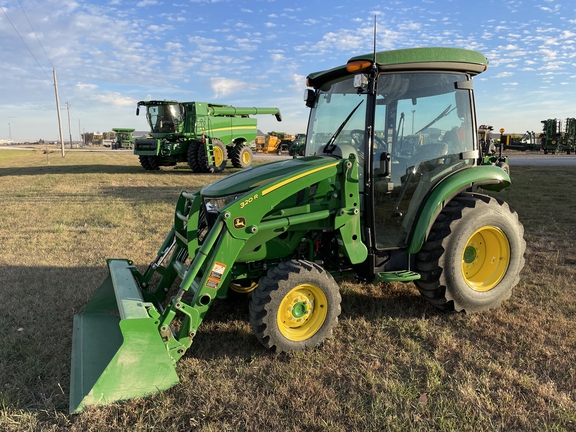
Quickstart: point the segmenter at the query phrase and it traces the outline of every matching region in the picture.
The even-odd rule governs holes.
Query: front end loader
[[[478,312],[497,307],[510,296],[524,264],[523,228],[517,216],[504,201],[481,191],[498,191],[510,185],[509,173],[494,164],[483,164],[476,131],[472,78],[487,69],[488,62],[479,52],[450,48],[416,48],[356,56],[342,66],[308,75],[305,100],[310,112],[304,156],[244,169],[194,192],[181,192],[175,208],[173,226],[148,268],[140,269],[128,259],[108,259],[109,276],[74,321],[70,410],[76,413],[91,405],[101,405],[155,393],[178,383],[175,364],[186,353],[211,306],[233,293],[250,295],[249,317],[255,336],[264,346],[281,353],[316,347],[331,335],[340,315],[342,298],[335,277],[350,274],[365,282],[414,282],[425,300],[440,310]]]

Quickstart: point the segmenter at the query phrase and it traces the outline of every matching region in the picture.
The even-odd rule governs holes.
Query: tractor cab
[[[479,59],[472,64],[464,63],[449,72],[438,70],[438,64],[430,63],[426,69],[420,62],[418,72],[405,65],[401,73],[388,63],[394,60],[383,58],[384,53],[380,53],[375,62],[367,58],[353,58],[348,63],[346,72],[332,70],[325,73],[308,75],[308,84],[316,90],[308,89],[305,95],[306,104],[311,108],[309,127],[307,131],[306,155],[329,155],[346,158],[352,153],[359,163],[361,209],[367,228],[363,235],[373,237],[366,243],[374,245],[375,250],[405,248],[409,243],[420,205],[437,184],[451,173],[477,164],[478,149],[473,108],[472,77],[486,67],[485,59]],[[355,74],[348,73],[356,67],[364,67]]]

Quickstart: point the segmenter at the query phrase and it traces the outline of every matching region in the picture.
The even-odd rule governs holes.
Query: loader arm
[[[249,257],[257,255],[253,251],[255,244],[265,248],[267,242],[288,231],[304,232],[313,229],[332,229],[342,242],[350,259],[353,264],[365,261],[368,251],[361,238],[357,165],[356,160],[338,160],[323,157],[317,167],[307,168],[253,189],[221,210],[216,221],[200,247],[195,254],[196,243],[192,242],[190,249],[192,260],[185,272],[179,274],[182,280],[178,291],[159,318],[161,335],[173,360],[177,361],[192,344],[192,340],[212,303],[218,297],[227,296],[230,273],[238,260],[245,261]],[[285,201],[297,191],[303,190],[323,181],[331,181],[335,190],[319,203],[295,209],[270,213],[280,202]],[[183,314],[184,319],[178,332],[167,331],[178,314]],[[197,227],[189,222],[187,231],[196,233]],[[195,238],[193,233],[189,238]]]

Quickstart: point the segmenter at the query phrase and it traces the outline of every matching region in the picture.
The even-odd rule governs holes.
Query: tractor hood
[[[306,172],[320,168],[327,165],[334,164],[336,158],[329,156],[308,156],[310,157],[298,158],[269,163],[245,169],[206,186],[201,191],[201,196],[209,198],[214,198],[232,195],[239,195],[260,186],[285,178],[301,177]]]

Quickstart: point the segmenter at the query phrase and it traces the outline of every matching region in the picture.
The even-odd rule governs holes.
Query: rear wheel
[[[337,325],[341,300],[338,286],[330,274],[314,263],[302,260],[292,260],[270,270],[267,276],[261,278],[257,288],[253,291],[250,306],[250,323],[257,338],[266,348],[275,348],[278,353],[315,347],[331,336],[333,328]]]
[[[416,269],[423,277],[416,283],[422,295],[432,304],[440,309],[473,312],[478,312],[497,307],[510,296],[513,288],[519,281],[519,274],[524,265],[524,254],[526,246],[523,236],[524,229],[516,214],[505,202],[489,196],[477,194],[463,194],[454,198],[439,215],[430,232],[428,239],[417,256]]]
[[[236,144],[232,152],[232,163],[234,167],[244,169],[251,166],[253,157],[251,149],[247,146],[242,143],[240,144]]]

